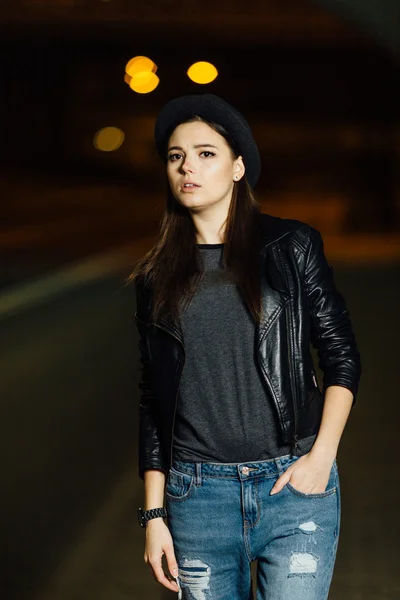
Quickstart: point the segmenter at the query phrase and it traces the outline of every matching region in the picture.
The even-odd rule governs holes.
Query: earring
[[[236,174],[234,177],[234,180],[237,180],[238,178],[238,177]]]

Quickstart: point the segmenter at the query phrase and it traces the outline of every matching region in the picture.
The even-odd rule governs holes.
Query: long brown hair
[[[175,198],[167,181],[167,206],[160,222],[159,234],[155,244],[135,265],[133,270],[124,282],[128,284],[135,282],[140,278],[151,287],[152,305],[150,319],[155,321],[166,313],[174,320],[179,320],[180,313],[188,304],[203,273],[203,267],[199,250],[196,245],[196,230],[188,209],[180,204]],[[260,206],[245,175],[234,185],[226,222],[221,268],[229,270],[248,309],[257,323],[261,321],[261,298],[260,269],[261,253]],[[226,130],[218,124],[196,116],[183,122],[203,121],[224,137],[230,147],[233,159],[238,158],[240,154],[234,142]]]

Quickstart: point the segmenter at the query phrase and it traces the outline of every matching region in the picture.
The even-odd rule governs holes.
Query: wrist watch
[[[160,517],[167,518],[167,512],[166,508],[157,508],[146,510],[146,511],[141,508],[138,508],[137,515],[140,526],[144,528],[148,521],[154,518]]]

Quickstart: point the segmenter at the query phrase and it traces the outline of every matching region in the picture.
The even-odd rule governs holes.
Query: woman
[[[159,113],[155,129],[156,148],[166,164],[168,184],[167,206],[157,243],[137,265],[128,280],[135,281],[137,304],[136,318],[142,367],[139,439],[139,474],[145,486],[145,507],[138,510],[139,522],[146,527],[145,559],[157,581],[183,598],[248,600],[252,596],[250,563],[257,558],[257,599],[314,600],[327,599],[335,561],[340,525],[340,491],[336,454],[345,423],[356,398],[361,371],[360,358],[345,302],[335,286],[331,267],[326,260],[319,231],[304,223],[261,213],[253,193],[260,174],[260,157],[248,123],[238,111],[217,96],[204,94],[174,98]],[[310,342],[317,350],[324,383],[319,388],[310,351]],[[174,582],[161,566],[163,554]]]

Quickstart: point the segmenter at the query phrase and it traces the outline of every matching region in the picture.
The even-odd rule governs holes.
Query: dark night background
[[[395,0],[248,1],[225,0],[140,2],[124,0],[3,0],[0,10],[1,119],[0,322],[1,351],[0,414],[3,469],[1,558],[4,598],[46,600],[149,598],[173,597],[153,581],[143,560],[143,536],[136,522],[135,508],[141,504],[142,485],[136,474],[136,438],[138,372],[133,292],[122,285],[130,264],[151,246],[164,207],[164,172],[153,147],[152,134],[156,114],[166,101],[178,95],[206,91],[218,94],[243,112],[252,127],[262,156],[262,176],[256,191],[264,212],[309,222],[323,233],[326,252],[348,304],[360,347],[364,371],[359,401],[347,424],[338,456],[343,496],[343,530],[330,598],[349,600],[393,600],[400,596],[400,581],[396,575],[399,488],[396,482],[396,444],[399,413],[395,358],[398,344],[400,229],[400,4]],[[136,55],[148,56],[157,64],[160,83],[151,94],[135,94],[124,81],[125,64]],[[125,141],[115,152],[100,152],[92,143],[97,130],[107,126],[119,127],[125,134]],[[220,74],[213,83],[201,86],[190,81],[185,71],[198,60],[213,62]]]

